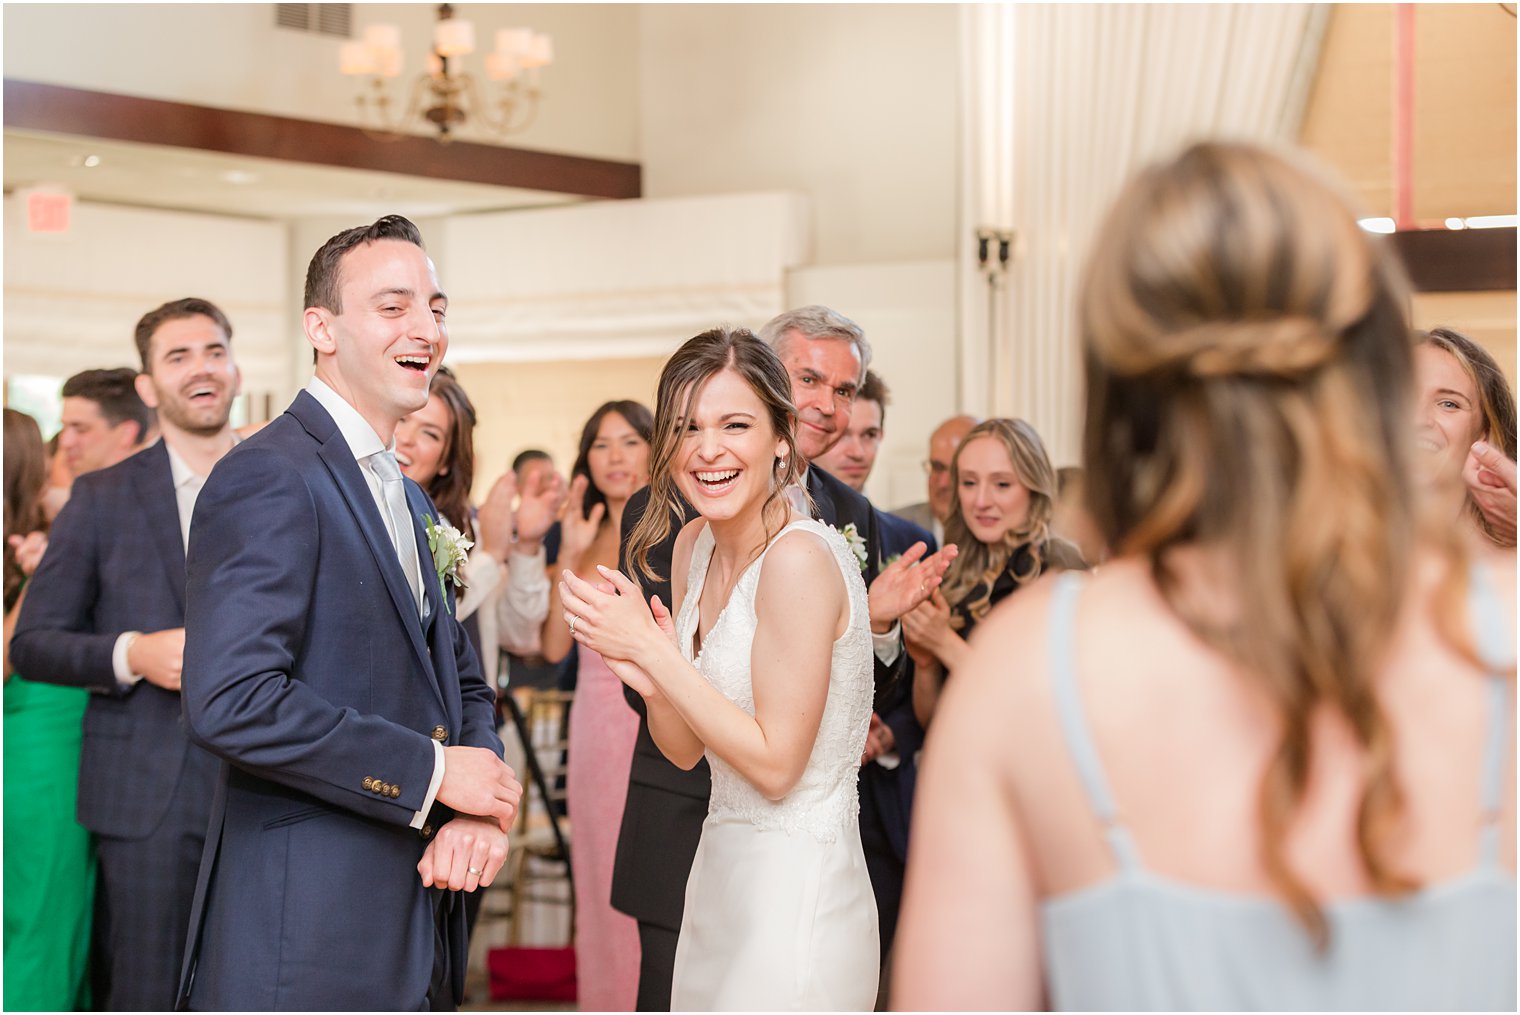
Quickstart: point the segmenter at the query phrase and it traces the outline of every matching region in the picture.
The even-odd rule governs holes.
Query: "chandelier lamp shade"
[[[521,131],[534,120],[541,95],[540,70],[553,62],[552,38],[528,28],[507,28],[496,31],[494,49],[484,55],[484,82],[463,69],[463,59],[476,51],[475,26],[471,21],[455,17],[451,3],[439,4],[426,70],[412,79],[404,110],[392,95],[392,80],[403,76],[402,30],[395,24],[370,24],[359,38],[340,45],[339,68],[344,75],[369,79],[356,98],[360,125],[370,135],[391,140],[409,135],[408,127],[431,125],[439,142],[452,141],[461,125],[479,126],[491,134],[504,135]]]

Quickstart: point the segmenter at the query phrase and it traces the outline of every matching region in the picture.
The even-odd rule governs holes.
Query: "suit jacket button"
[[[396,785],[390,785],[388,791],[390,798],[397,798],[400,794],[400,787]]]
[[[434,831],[431,824],[425,824],[420,830],[420,834],[424,839],[431,837]]]
[[[445,726],[441,725],[436,725],[431,732],[432,739],[441,743],[447,741],[448,737],[448,732]]]
[[[384,796],[389,793],[389,784],[382,782],[378,782],[376,788],[377,792]]]
[[[375,780],[371,777],[365,777],[362,782],[363,788],[367,791],[374,789]]]

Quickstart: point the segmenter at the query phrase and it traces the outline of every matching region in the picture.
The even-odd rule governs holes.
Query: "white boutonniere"
[[[848,523],[843,528],[838,530],[844,538],[849,548],[857,560],[860,568],[863,572],[867,565],[869,557],[868,549],[865,540],[859,533],[854,523]]]
[[[460,530],[451,525],[436,523],[430,515],[424,515],[425,528],[436,574],[440,583],[445,586],[450,582],[459,590],[467,588],[459,573],[460,567],[466,562],[468,550],[474,545],[473,541],[465,537]]]

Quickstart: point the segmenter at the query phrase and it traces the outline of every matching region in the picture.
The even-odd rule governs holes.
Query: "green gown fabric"
[[[82,719],[89,695],[85,690],[31,682],[13,675],[5,684],[3,701],[4,875],[3,1005],[6,1010],[61,1011],[88,1009],[87,972],[95,883],[95,858],[90,836],[75,820]]]

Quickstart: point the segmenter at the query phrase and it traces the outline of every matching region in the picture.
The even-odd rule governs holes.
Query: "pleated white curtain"
[[[1079,460],[1081,407],[1080,358],[1073,324],[1076,289],[1094,231],[1123,182],[1142,167],[1201,137],[1289,141],[1296,135],[1329,7],[1322,5],[966,5],[962,7],[963,94],[960,401],[967,412],[1024,417],[1041,433],[1057,466]],[[977,265],[975,233],[979,228],[1013,232],[1015,238],[1005,280],[990,296],[987,278]]]

